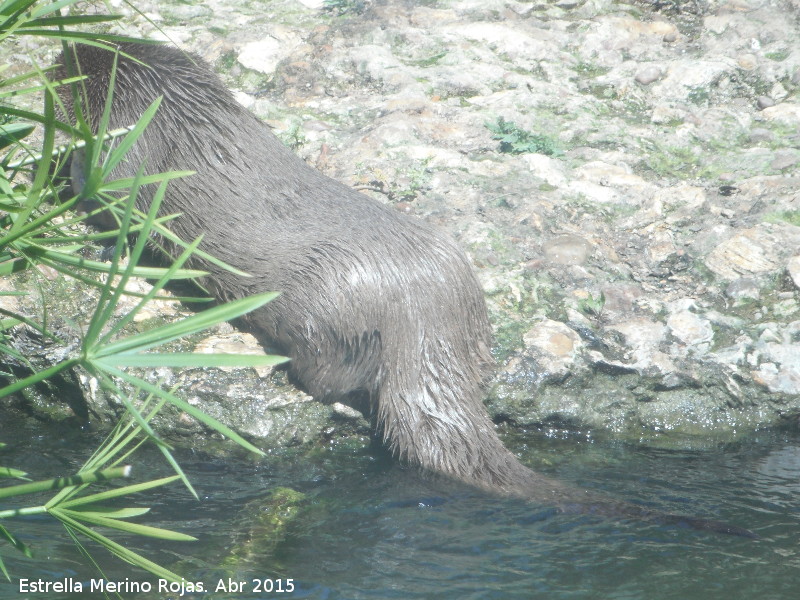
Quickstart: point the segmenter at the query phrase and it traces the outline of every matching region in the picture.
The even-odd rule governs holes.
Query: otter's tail
[[[712,520],[658,512],[630,503],[618,501],[592,493],[539,474],[524,466],[502,443],[480,400],[481,391],[478,385],[472,384],[476,379],[450,367],[453,363],[430,361],[436,353],[428,351],[422,364],[427,373],[412,372],[400,368],[384,374],[376,409],[378,421],[388,448],[402,460],[425,470],[445,475],[490,492],[519,497],[541,504],[554,506],[558,512],[569,514],[590,514],[619,519],[636,519],[686,527],[697,530],[755,538],[755,534],[747,529]]]

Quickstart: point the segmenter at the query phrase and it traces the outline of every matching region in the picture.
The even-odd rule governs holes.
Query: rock
[[[710,32],[716,35],[720,35],[724,33],[726,29],[730,26],[733,19],[733,15],[727,14],[714,14],[716,15],[711,15],[704,18],[703,23],[704,27]]]
[[[628,318],[635,308],[637,301],[644,297],[645,293],[641,286],[636,284],[630,283],[616,282],[616,283],[603,286],[601,290],[605,299],[605,303],[603,309],[603,313],[610,321],[615,322],[622,318]]]
[[[621,63],[624,59],[624,51],[634,48],[640,53],[646,52],[649,47],[661,41],[665,35],[674,34],[676,30],[675,25],[662,21],[654,21],[646,22],[635,18],[611,16],[600,16],[592,20],[589,31],[585,34],[579,47],[582,55],[588,58],[592,57],[594,61],[605,66],[610,67]]]
[[[17,297],[13,292],[19,291],[16,284],[9,278],[0,278],[0,308],[11,313],[19,313],[21,308],[18,295]]]
[[[741,277],[731,282],[727,287],[725,292],[727,296],[735,300],[752,299],[758,299],[761,294],[761,285],[757,279],[753,277]]]
[[[575,169],[574,175],[584,181],[605,187],[610,187],[629,186],[637,188],[645,189],[651,186],[640,176],[633,174],[629,166],[623,165],[614,165],[599,161],[594,161],[585,164]]]
[[[716,59],[686,60],[674,61],[667,66],[666,73],[654,87],[651,92],[657,97],[685,101],[696,94],[706,94],[709,89],[724,76],[732,73],[734,69],[733,61],[723,58]]]
[[[673,237],[670,231],[666,230],[661,230],[654,232],[647,247],[647,255],[648,259],[655,267],[669,269],[669,264],[674,262],[675,257],[684,252],[676,247]]]
[[[777,102],[779,101],[783,101],[789,96],[789,92],[786,89],[781,82],[776,82],[770,90],[769,95],[770,98]]]
[[[760,110],[770,107],[774,106],[776,104],[774,100],[767,96],[760,96],[757,100],[757,105]]]
[[[794,284],[796,288],[800,289],[800,255],[795,255],[788,260],[786,269],[789,276]]]
[[[685,118],[687,113],[683,109],[663,104],[659,104],[653,108],[651,115],[651,122],[660,125],[678,122],[682,122]]]
[[[746,71],[751,71],[755,70],[758,66],[758,61],[756,57],[752,54],[744,54],[739,56],[737,60],[737,65],[742,69]]]
[[[647,85],[659,79],[662,75],[662,71],[660,67],[654,66],[649,66],[637,72],[635,79],[637,82],[643,85]]]
[[[406,92],[417,87],[417,83],[399,59],[392,52],[390,48],[381,45],[369,44],[348,49],[344,58],[347,64],[342,67],[349,71],[355,71],[367,85],[379,87],[380,91],[390,93],[400,91]],[[462,78],[456,83],[447,83],[448,91],[454,91],[462,87],[472,93],[476,93],[481,90],[471,87],[474,76],[462,72]],[[479,87],[484,90],[482,82]]]
[[[705,263],[708,268],[723,279],[732,280],[736,279],[743,275],[752,275],[763,274],[775,271],[778,267],[778,260],[775,250],[775,240],[761,228],[754,228],[737,234],[718,245],[706,258]]]
[[[243,67],[265,74],[270,75],[274,73],[279,62],[291,55],[295,48],[300,45],[302,41],[298,35],[285,28],[276,28],[271,35],[257,41],[246,43],[237,56],[238,61]]]
[[[164,15],[172,19],[187,21],[204,17],[211,15],[213,9],[207,6],[198,4],[175,4],[170,6],[162,5],[161,9]]]
[[[543,251],[546,259],[551,262],[561,265],[580,265],[585,263],[592,251],[592,245],[584,238],[573,235],[562,235],[543,243]]]
[[[786,102],[777,105],[765,108],[762,113],[765,118],[770,121],[776,121],[791,125],[797,126],[800,125],[800,105]]]
[[[616,323],[607,327],[608,330],[615,331],[622,335],[624,344],[632,349],[632,356],[637,363],[641,363],[647,360],[652,351],[659,347],[665,338],[666,328],[663,323],[642,318],[635,318],[624,322]]]
[[[528,166],[532,173],[536,176],[542,179],[552,186],[558,187],[564,185],[566,181],[565,171],[562,162],[545,155],[536,153],[523,155],[522,159]]]
[[[800,154],[795,151],[787,150],[775,152],[775,158],[770,164],[771,169],[778,171],[794,167],[800,162]]]
[[[568,190],[575,194],[584,196],[593,202],[604,204],[611,204],[624,203],[624,199],[620,195],[618,191],[613,188],[597,183],[586,181],[573,181],[568,184]]]
[[[231,332],[227,333],[213,335],[205,338],[195,345],[194,352],[208,354],[235,354],[258,355],[265,355],[266,353],[263,348],[254,337],[250,334],[242,332]],[[260,377],[265,377],[272,371],[272,367],[260,367],[255,369]],[[239,367],[218,367],[221,371],[230,372]]]
[[[134,317],[134,323],[143,323],[151,319],[175,318],[185,312],[181,310],[180,304],[176,301],[172,301],[163,299],[149,301],[142,309],[138,311]],[[145,280],[138,278],[132,278],[128,280],[125,288],[131,295],[123,295],[117,306],[119,311],[128,311],[134,308],[139,303],[139,299],[134,294],[143,296],[152,291],[152,285]],[[159,295],[169,295],[163,292]]]
[[[757,144],[770,142],[774,139],[774,135],[770,130],[763,128],[755,128],[750,131],[748,138],[751,143]]]
[[[670,315],[667,320],[667,326],[671,335],[690,349],[699,354],[704,354],[709,350],[714,338],[714,334],[711,322],[688,310],[678,310]]]
[[[556,44],[548,40],[544,36],[534,37],[505,23],[476,22],[456,26],[445,30],[456,35],[460,38],[476,41],[486,45],[495,52],[506,55],[512,62],[526,64],[532,61],[545,60],[561,52]]]
[[[757,347],[759,366],[753,373],[755,381],[768,388],[770,392],[795,395],[800,394],[800,349],[797,343],[793,343],[789,340],[784,341],[760,343]]]
[[[535,324],[523,337],[526,350],[537,358],[540,372],[547,376],[559,378],[566,376],[575,362],[577,354],[583,346],[583,342],[576,332],[561,322],[545,319]]]
[[[662,203],[668,211],[672,211],[683,208],[692,211],[699,210],[706,201],[706,194],[703,188],[687,184],[682,184],[672,187],[666,187],[658,189],[655,193],[653,200]]]
[[[598,352],[593,353],[589,356],[595,367],[610,373],[628,374],[635,373],[642,377],[660,379],[676,372],[677,368],[669,356],[660,350],[666,340],[667,329],[663,323],[643,318],[632,318],[626,321],[613,323],[605,328],[606,332],[621,336],[626,349],[623,361],[611,360]]]

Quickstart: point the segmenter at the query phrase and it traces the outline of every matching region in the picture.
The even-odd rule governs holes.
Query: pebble
[[[635,79],[637,82],[643,85],[647,85],[657,80],[661,77],[663,72],[661,68],[656,66],[649,66],[637,72]]]
[[[764,109],[770,107],[775,106],[776,102],[771,98],[767,96],[760,96],[757,100],[757,105],[759,109]]]
[[[738,66],[742,69],[747,71],[751,71],[755,70],[758,66],[758,61],[756,57],[752,54],[745,54],[738,57],[737,62]]]

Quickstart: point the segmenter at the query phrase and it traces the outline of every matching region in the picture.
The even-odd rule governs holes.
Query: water
[[[377,451],[365,452],[333,447],[306,458],[286,452],[257,462],[242,455],[219,460],[184,450],[179,457],[203,499],[197,503],[177,484],[157,496],[124,503],[154,506],[145,522],[197,535],[199,543],[145,541],[113,534],[152,558],[213,590],[219,580],[243,581],[242,592],[183,596],[195,598],[421,599],[710,599],[786,600],[800,594],[800,432],[757,433],[743,442],[698,450],[666,450],[607,440],[590,440],[579,434],[544,435],[538,432],[506,439],[529,463],[564,481],[658,510],[717,519],[753,529],[762,539],[754,540],[646,522],[557,514],[547,507],[485,495],[441,481],[422,479]],[[15,577],[88,582],[98,575],[77,553],[60,526],[44,517],[25,520],[25,538],[48,562],[35,562],[19,557],[3,543],[0,554]],[[92,445],[85,434],[32,431],[0,424],[0,440],[16,443],[13,451],[0,453],[0,462],[52,475],[52,460],[68,470],[79,464]],[[263,512],[258,501],[277,486],[289,486],[306,494],[297,515],[274,541],[255,522]],[[97,550],[96,556],[109,579],[139,582],[153,580]],[[100,594],[19,594],[17,584],[0,583],[0,598],[102,598]],[[156,476],[167,473],[156,454],[150,451],[136,469]],[[179,593],[126,594],[136,598],[179,598]],[[253,593],[253,580],[266,580],[274,592]],[[292,593],[274,591],[288,588],[291,579]]]

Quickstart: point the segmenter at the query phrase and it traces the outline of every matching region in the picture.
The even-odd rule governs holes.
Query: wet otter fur
[[[290,357],[289,376],[297,386],[322,401],[344,401],[363,396],[388,448],[404,462],[497,493],[516,495],[557,506],[559,510],[671,520],[626,503],[584,498],[582,492],[529,470],[502,444],[482,403],[482,384],[491,364],[491,330],[482,290],[464,253],[447,237],[421,220],[399,213],[313,169],[287,149],[260,120],[242,107],[203,60],[165,45],[120,44],[110,128],[129,126],[160,96],[164,97],[156,115],[115,176],[132,176],[145,160],[147,173],[192,169],[198,174],[171,182],[161,212],[181,214],[170,227],[187,242],[203,234],[203,249],[253,276],[245,279],[206,262],[201,266],[211,274],[205,284],[217,300],[225,301],[268,290],[281,290],[280,297],[244,318],[246,325],[266,347]],[[74,50],[81,72],[87,76],[84,115],[96,126],[106,100],[115,53],[80,44]],[[739,534],[743,531],[713,522],[674,517],[695,527]],[[154,193],[151,185],[139,193],[140,208],[146,208]],[[71,113],[72,94],[65,86],[60,95]],[[54,76],[66,76],[64,66]]]

